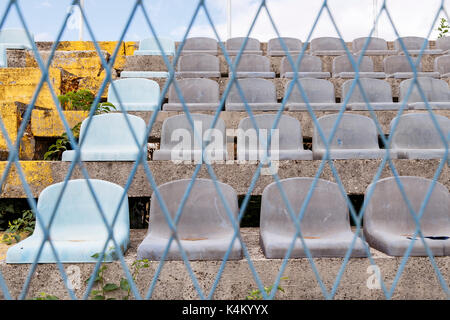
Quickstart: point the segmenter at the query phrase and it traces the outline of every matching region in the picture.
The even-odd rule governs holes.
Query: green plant
[[[246,300],[262,300],[263,298],[262,292],[258,289],[254,290],[251,290],[246,298]],[[266,287],[264,287],[264,290],[267,295],[270,295],[273,288],[273,284],[272,286]],[[284,289],[279,285],[277,288],[278,291],[284,292]],[[289,278],[287,277],[283,277],[279,280],[286,280]]]
[[[32,210],[26,210],[22,212],[22,217],[8,222],[8,228],[3,236],[2,241],[10,246],[13,242],[14,239],[18,243],[21,239],[21,234],[24,233],[30,234],[34,231],[35,225],[35,219]]]
[[[445,37],[448,32],[449,32],[450,26],[448,24],[446,19],[445,18],[441,18],[439,27],[437,29],[439,32],[438,38],[440,38]]]
[[[124,300],[129,300],[131,295],[131,287],[127,279],[121,278],[120,282],[118,285],[114,283],[106,283],[104,276],[107,269],[106,265],[102,263],[95,277],[93,282],[97,284],[97,290],[92,290],[91,295],[91,299],[96,300],[116,300],[112,297],[108,297],[108,293],[114,292],[120,289],[126,293],[122,298]],[[146,258],[142,260],[136,260],[132,265],[133,269],[132,276],[133,281],[135,281],[141,269],[149,267],[149,262]],[[91,256],[97,259],[100,257],[100,253],[97,253]],[[115,255],[115,250],[113,247],[108,250],[113,252],[111,253]],[[87,284],[91,278],[90,276],[86,281]],[[106,258],[106,253],[105,255],[104,262]]]
[[[48,294],[44,292],[40,292],[38,296],[35,297],[31,300],[58,300],[60,299],[56,296]]]
[[[10,203],[1,202],[0,205],[0,230],[4,230],[7,229],[7,222],[9,221],[9,217],[13,216],[15,212],[14,206],[13,203],[8,202]]]
[[[77,110],[90,111],[95,98],[94,94],[88,90],[79,90],[75,92],[71,92],[58,96],[58,98],[64,110]],[[44,156],[44,160],[48,160],[48,161],[60,159],[62,153],[70,148],[70,142],[67,134],[65,131],[60,138],[56,140],[55,144],[51,144]],[[116,107],[111,103],[108,102],[98,103],[94,115],[111,112],[112,110],[116,110]],[[78,142],[80,132],[81,122],[78,122],[71,130],[76,141]]]

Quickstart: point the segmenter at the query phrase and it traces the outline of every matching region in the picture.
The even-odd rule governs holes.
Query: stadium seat
[[[245,54],[241,55],[238,66],[234,68],[236,72],[236,77],[241,78],[275,78],[275,73],[271,71],[271,66],[270,59],[265,56],[253,54]],[[233,57],[232,60],[233,66],[237,57]],[[232,74],[231,68],[229,68],[229,78]]]
[[[185,78],[187,79],[176,80],[181,92],[187,107],[190,111],[215,111],[219,106],[219,86],[217,82],[210,79],[202,78]],[[172,84],[169,91],[168,103],[163,105],[163,111],[184,111],[182,103],[173,84]]]
[[[267,51],[267,55],[270,56],[286,56],[287,54],[283,47],[279,38],[273,38],[268,41]],[[283,37],[282,36],[282,40],[287,49],[289,54],[293,55],[294,54],[298,54],[301,52],[303,44],[302,44],[301,40],[295,38]]]
[[[271,111],[278,110],[280,106],[277,102],[276,91],[274,83],[269,80],[254,78],[250,78],[244,79],[237,80],[241,88],[247,103],[252,110]],[[245,104],[241,97],[235,81],[232,86],[227,98],[225,109],[228,111],[246,111]]]
[[[438,79],[434,79],[429,77],[417,78],[417,81],[423,91],[424,94],[429,106],[433,109],[450,109],[450,93],[448,85],[446,81]],[[400,103],[404,100],[411,86],[414,85],[413,89],[408,100],[408,108],[418,110],[426,110],[428,105],[424,102],[416,84],[413,84],[414,79],[409,79],[401,82],[400,85]]]
[[[237,37],[229,39],[226,42],[226,50],[229,56],[234,56],[238,55],[243,44],[246,39],[246,37]],[[245,48],[242,53],[243,54],[257,54],[261,55],[262,54],[261,47],[259,40],[252,38],[248,38]]]
[[[450,55],[442,55],[444,56],[437,57],[435,58],[434,63],[434,71],[439,73],[442,79],[443,78],[449,78],[450,76]]]
[[[241,120],[238,127],[237,144],[237,160],[250,160],[252,161],[261,160],[266,152],[267,140],[270,133],[272,132],[271,144],[268,149],[268,153],[272,160],[312,160],[312,152],[309,150],[304,150],[303,144],[303,140],[300,122],[296,119],[285,115],[281,115],[276,131],[271,130],[274,124],[276,118],[276,114],[261,114],[253,116],[259,130],[259,136],[253,124],[252,119],[248,117]]]
[[[299,65],[297,63],[297,71],[298,69],[297,77],[302,78],[308,77],[309,78],[329,78],[331,73],[322,71],[322,62],[320,58],[313,56],[304,54],[302,58]],[[280,74],[281,78],[294,78],[295,74],[293,71],[293,69],[288,57],[283,57],[281,61],[280,70]],[[299,55],[292,55],[292,61],[295,65],[298,60]]]
[[[177,225],[177,233],[179,241],[189,260],[222,260],[230,245],[234,232],[230,218],[212,180],[197,178],[183,207],[181,216]],[[164,252],[172,233],[154,191],[151,198],[149,231],[137,250],[137,259],[161,260]],[[172,219],[174,219],[191,179],[184,179],[163,184],[158,187],[159,192]],[[221,182],[216,182],[232,215],[236,218],[239,211],[237,194],[233,188]],[[172,241],[165,260],[182,260],[182,256],[176,241]],[[234,260],[241,259],[242,253],[240,242],[236,239],[229,254],[228,259]]]
[[[122,79],[114,80],[113,82],[119,96],[117,96],[115,91],[110,84],[108,91],[108,96],[107,101],[115,105],[118,111],[122,111],[122,109],[126,111],[154,111],[159,109],[160,88],[157,82],[148,79],[134,78],[130,78],[128,79]],[[119,103],[119,97],[122,104]]]
[[[138,50],[134,51],[134,55],[160,55],[173,56],[175,53],[175,42],[171,39],[160,37],[158,37],[161,47],[163,52],[162,53],[155,38],[147,38],[140,41]]]
[[[391,84],[383,80],[366,78],[361,78],[359,81],[373,110],[397,110],[400,108],[400,104],[393,102]],[[347,109],[354,110],[370,110],[362,94],[358,83],[356,83],[353,91],[348,101]],[[342,101],[347,98],[349,92],[354,80],[346,80],[342,86]]]
[[[6,49],[32,49],[32,44],[30,43],[27,35],[25,29],[0,29],[0,67],[7,67],[7,54]],[[31,33],[31,37],[34,38],[32,34]]]
[[[322,37],[316,38],[311,40],[310,45],[310,50],[312,55],[323,56],[340,56],[346,53],[345,49],[340,38],[330,37]]]
[[[446,36],[439,38],[436,41],[436,48],[442,50],[442,53],[447,55],[448,54],[450,53],[449,51],[450,49],[450,37]]]
[[[372,56],[389,55],[393,55],[398,53],[394,50],[388,50],[388,46],[386,40],[381,38],[371,37],[367,47],[364,52],[364,56]],[[352,52],[356,55],[360,55],[363,48],[368,38],[369,37],[361,37],[353,40],[352,45]]]
[[[128,126],[123,113],[109,113],[94,116],[86,133],[86,127],[89,119],[83,120],[80,130],[80,141],[83,141],[80,158],[83,161],[136,161],[138,156],[139,149]],[[132,115],[128,115],[129,122],[140,145],[144,144],[143,160],[147,158],[147,147],[146,126],[145,122],[142,118]],[[73,161],[75,158],[75,150],[63,151],[62,157],[62,161]]]
[[[379,149],[378,140],[378,135],[374,121],[370,118],[362,115],[344,113],[341,118],[336,131],[329,146],[329,159],[380,159],[385,156],[386,150]],[[318,122],[326,139],[328,140],[339,115],[338,113],[319,117]],[[318,128],[314,126],[312,145],[314,159],[322,159],[326,153],[326,147],[319,134]],[[391,152],[391,158],[395,159],[397,157]]]
[[[393,125],[397,118],[392,119],[390,126],[393,137],[392,138],[391,149],[397,154],[399,159],[439,159],[444,157],[446,144],[445,145],[431,117],[428,113],[412,113],[401,115],[394,132]],[[434,115],[439,125],[444,137],[448,137],[450,133],[450,119],[441,115]],[[449,146],[449,141],[446,145]]]
[[[426,38],[410,36],[411,37],[403,37],[401,38],[405,47],[407,51],[410,55],[418,55],[420,52],[422,47],[427,40]],[[430,49],[429,46],[429,42],[427,42],[426,46],[423,52],[423,54],[435,55],[436,54],[442,54],[442,50],[440,49]],[[405,54],[402,47],[401,46],[399,39],[397,39],[394,43],[394,47],[396,51],[400,54]]]
[[[332,66],[332,76],[336,78],[352,79],[356,77],[356,70],[353,66],[347,55],[342,55],[334,58]],[[374,72],[374,68],[372,59],[367,56],[363,56],[361,62],[358,67],[359,75],[362,78],[371,78],[382,79],[386,78],[386,74],[383,72]],[[358,63],[359,56],[353,55],[356,66]]]
[[[202,147],[201,142],[197,139],[203,139],[206,147],[205,152],[205,160],[219,161],[223,161],[227,159],[226,142],[226,137],[225,124],[223,120],[219,118],[213,130],[210,130],[215,116],[204,114],[194,114],[191,115],[198,138],[194,133],[192,126],[185,114],[178,115],[170,117],[164,120],[162,127],[160,149],[153,152],[153,160],[193,161],[200,162],[202,158]],[[211,141],[210,146],[206,146],[208,137]]]
[[[351,257],[366,257],[365,246],[364,242],[351,231],[348,208],[346,201],[337,184],[323,179],[318,179],[313,193],[301,219],[300,226],[305,245],[313,257],[344,257],[355,240]],[[266,258],[273,259],[280,259],[284,258],[293,241],[296,230],[295,226],[276,181],[264,188],[261,203],[260,228],[260,242]],[[314,178],[288,178],[279,182],[293,211],[292,213],[295,217],[299,214],[313,182]],[[301,240],[297,237],[290,258],[302,258],[307,257],[306,250]]]
[[[329,111],[341,109],[341,104],[335,103],[335,92],[333,84],[329,81],[323,79],[301,78],[298,81],[304,90],[310,106],[312,110]],[[290,111],[303,111],[308,110],[307,105],[303,99],[303,98],[297,84],[295,84],[286,103],[286,109]],[[292,80],[285,86],[285,100],[288,93],[288,90],[294,80]]]
[[[60,263],[94,263],[98,260],[91,256],[97,253],[101,253],[106,243],[105,261],[110,262],[116,259],[116,254],[113,249],[117,249],[124,253],[128,247],[130,230],[128,201],[126,194],[119,210],[119,204],[125,191],[121,186],[106,181],[91,179],[90,183],[101,207],[106,221],[110,226],[117,212],[117,217],[113,229],[113,236],[120,248],[115,248],[112,240],[107,241],[108,231],[88,185],[86,179],[69,180],[63,193],[64,182],[54,184],[46,188],[40,193],[37,206],[39,214],[36,219],[36,226],[33,234],[9,249],[6,258],[6,262],[14,264],[34,262],[40,246],[44,238],[44,232],[41,223],[47,226],[57,202],[59,202],[49,233],[53,245],[58,255],[58,260],[54,255],[49,243],[44,244],[38,263],[56,263],[59,259]]]
[[[217,40],[212,38],[204,37],[190,37],[192,38],[187,38],[182,49],[181,53],[182,55],[191,54],[206,54],[217,55],[218,51],[217,49],[218,45]]]
[[[387,78],[404,79],[414,78],[414,74],[410,63],[407,57],[408,56],[401,55],[397,56],[389,56],[385,58],[383,62],[384,66],[384,71],[386,74]],[[417,73],[417,77],[430,77],[439,78],[440,74],[437,72],[422,72],[422,64],[420,61],[417,67],[416,65]],[[412,62],[415,63],[416,58],[412,58]]]
[[[190,78],[220,78],[221,74],[219,64],[219,59],[214,55],[199,53],[194,54],[190,54],[181,56],[178,61],[178,71],[176,74],[177,77]]]
[[[416,224],[397,182],[395,176],[379,180],[376,184],[367,206],[364,216],[364,236],[370,246],[391,256],[403,256],[410,245],[414,242],[409,256],[428,256],[419,234],[414,240]],[[450,218],[449,193],[446,187],[437,181],[433,188],[420,220],[420,226],[425,242],[434,256],[445,256],[450,255]],[[401,176],[399,179],[410,204],[416,215],[420,214],[420,209],[431,187],[432,181],[421,177]],[[371,183],[364,194],[367,196],[373,185]]]

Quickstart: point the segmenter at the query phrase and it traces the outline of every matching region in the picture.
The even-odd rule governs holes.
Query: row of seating
[[[240,121],[237,134],[237,160],[263,160],[269,134],[273,133],[268,152],[273,160],[303,160],[322,159],[326,154],[326,145],[321,138],[319,130],[315,126],[312,144],[312,151],[304,150],[301,125],[298,120],[286,115],[281,116],[275,131],[271,131],[274,125],[276,114],[261,114],[246,118]],[[211,131],[215,116],[192,113],[191,117],[193,126],[185,114],[177,115],[165,119],[162,126],[160,148],[153,153],[153,160],[172,160],[201,161],[202,143],[206,144],[205,161],[223,161],[228,159],[227,148],[227,134],[224,121],[219,118]],[[82,161],[136,161],[139,149],[123,115],[119,112],[94,116],[90,128],[86,134],[86,125],[90,119],[83,120],[80,131],[80,138],[83,142],[80,156]],[[429,114],[425,113],[409,113],[401,116],[395,129],[392,133],[392,143],[389,152],[391,158],[410,159],[424,159],[443,158],[449,144],[443,141]],[[379,149],[378,134],[374,121],[370,118],[362,115],[344,113],[338,125],[333,139],[329,145],[329,159],[379,159],[385,156],[387,150]],[[145,122],[137,116],[129,115],[129,120],[136,138],[140,145],[144,145],[143,157],[147,157]],[[333,114],[318,118],[318,122],[326,139],[330,136],[339,115]],[[443,137],[450,142],[450,119],[444,116],[435,115]],[[75,151],[71,150],[63,152],[62,161],[71,161],[75,160]],[[391,123],[391,128],[397,121],[396,117]],[[254,128],[254,121],[259,129],[259,133]],[[193,127],[198,135],[196,138]]]
[[[404,108],[422,110],[427,109],[427,105],[423,100],[417,85],[413,85],[414,79],[408,79],[400,82],[400,103],[394,103],[391,86],[388,82],[379,79],[361,78],[360,82],[365,94],[365,98],[357,84],[347,102],[346,108],[350,110],[368,110],[366,99],[374,110],[399,110],[412,85],[412,91]],[[108,101],[114,104],[119,108],[120,103],[125,111],[153,111],[159,108],[160,88],[156,81],[148,79],[130,78],[114,80],[114,85],[120,97],[110,87],[108,91]],[[219,84],[214,80],[203,78],[189,78],[176,80],[185,104],[190,111],[216,111],[220,104]],[[276,111],[281,108],[281,104],[277,102],[276,86],[271,80],[256,78],[248,78],[237,81],[251,110],[270,111]],[[336,103],[334,86],[331,82],[323,79],[303,78],[297,80],[303,89],[312,110],[334,111],[342,109],[342,103]],[[447,82],[429,77],[416,78],[424,93],[429,106],[433,109],[450,109],[450,91]],[[298,85],[294,84],[285,105],[285,110],[294,111],[303,111],[308,110],[308,105],[303,98]],[[225,103],[225,111],[247,111],[246,106],[242,99],[235,81],[230,90]],[[180,111],[184,110],[182,101],[173,83],[169,89],[168,102],[161,107],[165,111]],[[342,86],[342,97],[347,97],[353,84],[354,80],[346,80]],[[293,80],[285,86],[285,96],[287,96]]]
[[[282,57],[280,68],[280,78],[294,78],[293,64],[297,66],[297,77],[302,78],[306,77],[327,79],[331,77],[344,79],[355,78],[356,74],[355,69],[347,55],[344,55],[334,58],[332,66],[332,74],[323,71],[322,65],[322,61],[319,57],[305,54],[297,65],[298,56],[293,54],[291,62],[287,57]],[[177,68],[176,77],[181,78],[220,78],[221,75],[219,58],[209,54],[190,54],[179,57]],[[382,79],[388,78],[403,79],[413,78],[414,74],[410,62],[406,56],[389,56],[384,59],[384,68],[385,72],[374,72],[374,65],[371,58],[364,56],[361,61],[358,68],[360,77]],[[270,59],[264,56],[251,54],[244,54],[240,58],[234,74],[238,78],[275,78],[276,74],[272,69]],[[417,67],[417,76],[421,77],[425,76],[437,78],[448,78],[450,74],[450,55],[444,55],[435,59],[435,72],[422,72],[422,64],[420,61]],[[146,77],[149,75],[144,71],[122,71],[121,78],[140,77]],[[358,62],[358,56],[353,56],[356,63]],[[230,67],[228,76],[233,75]],[[232,57],[232,63],[235,63],[236,57]],[[167,72],[164,76],[168,76]]]
[[[336,183],[318,179],[300,222],[302,240],[296,238],[290,258],[307,257],[307,249],[313,257],[344,257],[353,244],[352,257],[367,257],[366,244],[391,256],[402,256],[412,243],[411,256],[427,256],[422,239],[414,237],[416,224],[394,177],[377,181],[363,216],[365,241],[352,232],[349,220],[349,211],[346,199]],[[48,233],[61,263],[95,262],[94,254],[112,246],[124,253],[129,245],[129,222],[128,203],[126,199],[118,208],[125,189],[115,184],[100,180],[89,180],[103,211],[105,221],[111,226],[117,246],[110,239],[105,247],[108,233],[96,203],[91,194],[86,180],[70,180],[62,196],[63,183],[58,183],[44,189],[38,198],[38,216],[34,234],[7,250],[6,263],[32,263],[44,238],[44,232],[41,224],[48,226],[56,203],[60,201]],[[230,246],[235,230],[231,221],[237,219],[239,211],[237,194],[233,188],[226,184],[206,179],[196,179],[178,218],[176,214],[191,180],[185,179],[162,184],[157,188],[164,202],[163,207],[154,191],[151,198],[149,231],[137,250],[137,259],[161,260],[172,233],[162,208],[166,209],[172,219],[176,220],[177,238],[189,260],[222,260]],[[313,183],[314,178],[289,178],[267,185],[262,194],[260,221],[260,241],[265,257],[273,259],[284,258],[296,235],[294,220],[298,215]],[[444,185],[436,183],[420,220],[420,227],[426,244],[434,256],[450,256],[450,193]],[[413,209],[417,215],[433,181],[424,178],[403,176],[398,178]],[[50,245],[45,243],[38,263],[54,263],[58,260],[52,252]],[[182,260],[177,242],[173,241],[165,257],[166,260]],[[229,259],[242,259],[241,243],[236,239],[231,247]],[[104,261],[112,261],[115,253],[108,250]],[[366,189],[366,196],[373,186]],[[288,207],[284,199],[290,202]],[[284,192],[283,197],[279,184]]]

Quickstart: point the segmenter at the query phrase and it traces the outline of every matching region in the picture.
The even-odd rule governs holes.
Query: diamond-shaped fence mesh
[[[50,235],[53,222],[69,183],[77,169],[81,172],[107,231],[107,240],[102,244],[100,253],[82,298],[89,299],[104,260],[108,255],[109,246],[120,248],[119,241],[115,238],[113,230],[118,220],[122,204],[128,201],[128,192],[139,168],[144,171],[145,177],[154,192],[152,200],[158,202],[171,234],[165,246],[160,260],[144,293],[140,292],[123,252],[114,250],[135,299],[151,299],[174,243],[179,253],[198,297],[202,299],[213,299],[235,244],[240,243],[244,257],[256,285],[264,299],[274,299],[296,244],[300,241],[315,278],[309,280],[319,286],[324,298],[331,299],[335,297],[357,241],[364,238],[362,222],[377,182],[382,178],[385,168],[389,167],[404,201],[415,224],[414,233],[410,235],[416,241],[411,241],[400,260],[394,279],[389,286],[380,278],[381,289],[386,299],[392,298],[408,261],[415,242],[420,241],[446,297],[450,297],[450,293],[447,282],[422,231],[420,222],[439,178],[448,165],[448,139],[445,129],[440,126],[434,110],[419,80],[419,62],[428,47],[427,39],[422,45],[420,52],[410,55],[390,13],[388,2],[384,0],[376,17],[376,23],[385,14],[399,42],[400,47],[412,70],[412,81],[398,107],[387,138],[379,121],[377,114],[361,80],[360,67],[374,32],[375,26],[367,36],[359,55],[354,55],[345,42],[327,1],[323,2],[297,58],[290,52],[265,1],[260,1],[249,29],[239,51],[233,60],[217,30],[206,1],[199,0],[193,15],[171,61],[166,53],[149,15],[149,9],[142,0],[136,0],[109,60],[105,58],[88,19],[78,0],[73,0],[71,9],[65,16],[47,58],[43,60],[22,12],[20,1],[9,0],[5,10],[1,15],[0,29],[4,28],[5,21],[12,11],[16,11],[30,43],[37,64],[42,73],[33,95],[22,116],[22,120],[14,140],[9,134],[3,116],[0,121],[0,128],[9,150],[1,178],[2,191],[11,172],[15,168],[30,206],[43,233],[43,238],[36,250],[18,299],[25,299],[45,246],[49,246],[57,262],[57,266],[70,298],[77,299]],[[265,152],[257,164],[246,193],[236,216],[223,193],[207,149],[212,140],[209,134],[205,137],[195,128],[194,119],[176,79],[176,68],[186,41],[197,18],[202,11],[205,15],[229,69],[229,78],[214,114],[211,129],[216,128],[231,91],[235,86],[257,135],[259,131],[251,101],[247,101],[244,90],[235,71],[244,54],[244,50],[260,15],[266,14],[293,71],[293,79],[287,87],[273,122],[272,129],[277,129],[293,90],[299,91],[306,105],[306,111],[326,149],[299,211],[295,211],[276,169],[270,171],[278,191],[283,201],[295,232],[281,262],[271,290],[266,290],[247,246],[240,233],[240,225],[262,172],[267,167],[272,168],[273,160],[268,152],[272,137],[272,130],[261,147]],[[147,141],[140,140],[122,103],[121,93],[116,87],[112,71],[129,28],[138,11],[142,13],[147,29],[148,36],[154,38],[168,72],[168,76],[161,91],[156,111],[150,113],[145,132],[146,137],[150,136],[171,86],[178,97],[198,144],[202,147],[202,161],[195,164],[195,169],[176,211],[171,213],[168,205],[171,200],[162,195],[146,157]],[[67,170],[50,218],[43,218],[27,180],[22,163],[19,159],[20,146],[38,98],[46,84],[75,155]],[[112,215],[105,212],[106,204],[100,201],[81,155],[81,149],[96,113],[97,106],[108,87],[118,98],[117,106],[139,151],[130,169],[117,207]],[[83,126],[84,134],[77,143],[49,75],[52,62],[75,6],[79,8],[87,30],[100,60],[105,74]],[[226,244],[226,250],[217,272],[208,290],[203,289],[197,277],[177,229],[186,203],[203,166],[207,171],[234,231],[231,242]],[[445,148],[445,152],[440,161],[419,210],[413,208],[390,152],[393,134],[398,126],[400,117],[408,107],[408,100],[414,90],[418,92]],[[299,67],[307,54],[314,32],[319,21],[328,17],[338,36],[355,74],[347,93],[342,97],[336,120],[328,134],[322,127],[299,77]],[[382,158],[367,190],[360,208],[355,207],[349,196],[331,154],[331,144],[355,90],[359,90],[385,150]],[[331,287],[324,282],[318,268],[316,259],[309,248],[301,224],[322,175],[328,167],[349,210],[351,219],[355,223],[352,242],[346,251]],[[8,286],[9,280],[6,275],[0,272],[0,285],[4,299],[14,299]],[[443,0],[426,35],[428,40],[441,15],[448,17]],[[375,257],[366,242],[362,240],[369,264],[376,266]],[[108,220],[107,216],[113,216],[113,220]]]

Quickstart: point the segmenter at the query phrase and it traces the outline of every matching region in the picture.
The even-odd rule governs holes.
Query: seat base
[[[166,72],[154,71],[122,71],[120,75],[120,78],[168,78],[170,73]]]
[[[219,102],[215,103],[186,103],[186,107],[191,111],[216,111],[219,107]],[[178,103],[167,103],[163,105],[163,110],[166,111],[182,111],[184,110],[183,105],[184,104]]]
[[[380,159],[385,158],[386,150],[380,149],[376,150],[376,149],[370,150],[372,149],[340,149],[342,150],[331,149],[329,154],[329,158],[333,160],[356,159]],[[326,154],[326,150],[322,149],[318,150],[313,150],[313,160],[321,160],[324,156]],[[390,159],[397,159],[397,154],[391,150],[390,153]]]
[[[338,103],[311,103],[309,104],[312,110],[317,111],[337,111],[341,110],[342,106],[342,104]],[[286,105],[286,109],[290,111],[308,111],[308,108],[306,103],[287,103]]]
[[[252,111],[276,111],[280,109],[281,104],[277,103],[249,103],[248,105]],[[246,105],[243,103],[226,103],[225,110],[228,111],[246,111]]]

